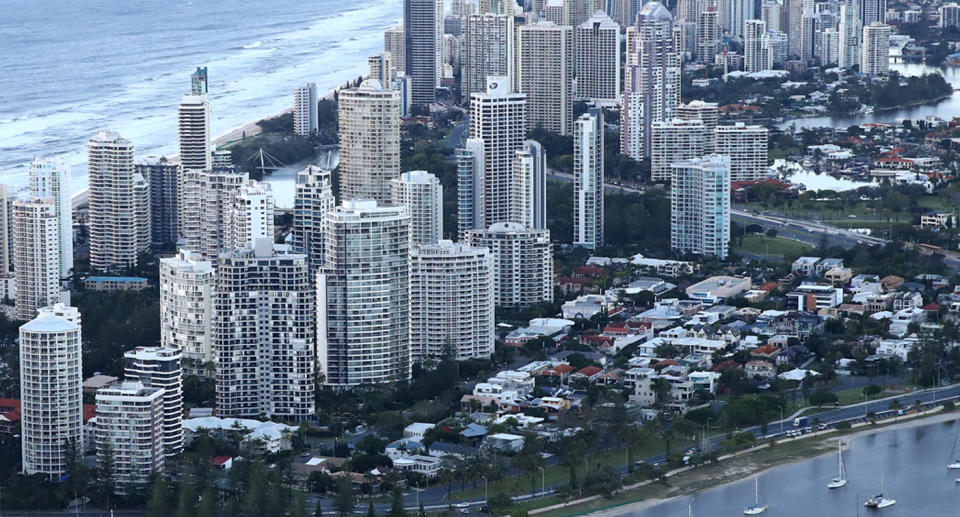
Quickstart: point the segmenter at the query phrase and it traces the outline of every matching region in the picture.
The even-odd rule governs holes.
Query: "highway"
[[[747,224],[756,224],[766,229],[775,229],[780,237],[781,236],[819,246],[826,237],[828,246],[840,246],[846,249],[851,249],[858,244],[877,245],[887,245],[887,240],[825,225],[820,223],[777,216],[755,214],[748,211],[732,208],[730,219]]]

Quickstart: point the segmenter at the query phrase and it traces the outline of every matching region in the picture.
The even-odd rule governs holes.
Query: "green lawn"
[[[742,242],[738,237],[732,241],[736,244],[732,249],[737,252],[759,255],[768,258],[781,258],[786,255],[797,255],[802,254],[814,248],[812,245],[781,237],[768,237],[764,234],[749,234],[743,237]]]

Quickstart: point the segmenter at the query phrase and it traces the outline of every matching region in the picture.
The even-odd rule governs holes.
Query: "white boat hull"
[[[955,463],[948,464],[947,467],[950,470],[960,470],[960,462],[953,462]]]
[[[827,487],[830,489],[834,489],[843,487],[847,484],[847,480],[843,479],[835,479],[828,483]]]
[[[768,507],[765,505],[761,506],[755,506],[749,507],[744,510],[744,515],[758,515],[764,513]]]

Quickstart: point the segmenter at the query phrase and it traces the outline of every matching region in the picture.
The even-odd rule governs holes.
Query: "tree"
[[[495,516],[500,515],[504,515],[508,509],[512,506],[513,500],[507,495],[501,492],[500,491],[488,500],[487,506],[490,513]]]
[[[882,392],[882,386],[875,384],[867,385],[863,390],[867,397],[872,397],[877,395]]]
[[[367,517],[375,517],[375,511],[372,499],[371,499],[368,504]]]
[[[212,487],[207,487],[203,492],[201,498],[200,503],[194,516],[197,517],[215,517],[217,501],[216,500],[216,493]]]
[[[388,517],[406,517],[406,513],[402,503],[402,493],[399,487],[394,486],[392,493],[392,498],[391,507],[388,513]]]
[[[170,509],[169,505],[170,495],[166,479],[162,475],[157,475],[154,479],[151,490],[151,494],[146,507],[146,517],[168,517],[170,513]]]
[[[306,508],[305,509],[306,503],[304,494],[301,490],[296,490],[293,495],[289,513],[289,517],[307,517]]]
[[[334,506],[339,515],[342,517],[351,513],[356,505],[356,498],[352,483],[348,477],[344,475],[338,483],[338,487],[336,496],[334,500]]]
[[[177,515],[180,517],[192,517],[196,514],[194,513],[195,495],[192,486],[188,483],[181,483],[180,486],[177,508]]]
[[[835,404],[838,400],[837,396],[831,392],[825,389],[818,389],[809,395],[810,403],[818,407],[818,408],[828,404]]]

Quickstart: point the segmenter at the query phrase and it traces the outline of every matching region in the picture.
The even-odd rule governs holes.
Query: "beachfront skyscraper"
[[[411,245],[421,245],[434,244],[443,238],[443,191],[441,183],[436,176],[425,171],[409,171],[391,181],[392,205],[397,206],[406,206],[410,215],[410,231]]]
[[[179,221],[181,229],[182,248],[199,252],[202,258],[215,263],[221,251],[233,244],[234,233],[231,224],[235,202],[240,188],[249,182],[248,175],[233,168],[218,168],[208,171],[191,169],[183,171],[181,180]]]
[[[680,99],[681,73],[678,31],[674,30],[673,16],[660,2],[648,2],[638,13],[635,27],[628,29],[624,93],[621,102],[621,152],[635,159],[641,159],[650,155],[651,127],[653,122],[671,120],[675,115]]]
[[[69,301],[69,292],[60,289],[61,270],[60,265],[60,233],[58,213],[54,199],[49,197],[42,198],[35,197],[25,200],[18,200],[13,203],[14,247],[14,261],[16,292],[16,319],[26,322],[36,317],[38,308]]]
[[[161,388],[163,392],[162,414],[163,444],[167,457],[176,456],[183,449],[183,393],[182,384],[181,351],[172,347],[139,347],[124,353],[124,379],[131,381],[139,381],[144,387]]]
[[[593,250],[603,245],[604,241],[604,118],[602,109],[594,107],[579,117],[574,126],[574,152],[573,161],[574,183],[574,245]]]
[[[526,95],[511,92],[510,80],[506,77],[489,77],[486,93],[475,93],[471,95],[470,116],[470,138],[482,143],[483,155],[481,162],[484,170],[482,182],[474,182],[474,188],[482,187],[483,214],[473,213],[473,229],[481,230],[494,223],[514,220],[515,190],[520,183],[514,176],[515,152],[522,148],[526,132],[525,117]],[[470,196],[477,200],[479,196]],[[467,198],[459,195],[462,200]]]
[[[240,186],[236,193],[231,209],[229,222],[227,227],[231,233],[228,241],[222,246],[230,251],[261,238],[274,239],[274,220],[275,204],[270,183],[251,180]]]
[[[519,28],[519,50],[520,54],[519,81],[519,91],[527,96],[526,129],[531,130],[539,127],[563,135],[572,134],[573,114],[573,31],[571,26],[560,26],[548,21],[541,21],[534,24],[526,25]]]
[[[0,184],[0,279],[9,279],[9,274],[14,258],[13,244],[14,236],[13,228],[12,205],[13,200],[10,199],[8,188],[5,184]]]
[[[703,255],[712,255],[724,260],[727,255],[730,236],[730,157],[719,155],[709,155],[705,157],[677,162],[671,165],[671,247],[676,252]]]
[[[272,239],[263,238],[220,256],[215,297],[214,348],[217,355],[216,382],[216,413],[223,417],[254,417],[260,415],[302,422],[315,414],[314,401],[317,359],[314,346],[314,289],[304,255],[291,253],[288,247],[274,244]]]
[[[471,93],[481,93],[485,91],[488,76],[514,76],[513,65],[515,61],[514,34],[514,17],[510,15],[501,15],[485,13],[468,15],[463,18],[461,41],[461,72],[462,96],[468,100]]]
[[[423,246],[415,245],[411,248],[410,281],[410,345],[413,363],[421,363],[428,360],[490,358],[494,349],[494,304],[493,261],[489,250],[441,239],[438,243]]]
[[[178,194],[179,171],[177,166],[168,162],[165,157],[158,157],[151,156],[136,164],[136,171],[144,177],[149,184],[150,192],[151,226],[151,242],[156,246],[164,246],[176,243],[178,238]]]
[[[553,258],[549,230],[527,229],[522,224],[513,222],[495,223],[485,230],[472,230],[467,232],[467,242],[470,246],[490,249],[493,256],[494,266],[494,288],[495,302],[497,306],[522,308],[553,299]]]
[[[405,73],[406,69],[405,58],[405,32],[402,25],[398,27],[384,31],[384,52],[390,54],[393,68],[396,71]]]
[[[58,237],[59,267],[61,279],[68,277],[73,267],[73,227],[70,168],[60,159],[49,159],[35,158],[31,165],[29,193],[31,197],[53,199],[56,209],[58,224]]]
[[[204,95],[208,93],[208,74],[207,67],[198,67],[191,76],[191,93],[194,95]]]
[[[214,268],[210,261],[203,260],[198,252],[181,249],[176,256],[161,259],[159,267],[160,299],[160,342],[163,347],[181,350],[184,368],[192,374],[205,373],[216,360],[212,346],[213,299],[216,279]]]
[[[400,175],[400,91],[383,89],[379,81],[367,79],[357,88],[341,90],[339,94],[338,110],[340,144],[339,149],[340,199],[373,199],[382,204],[390,203],[390,181]]]
[[[89,193],[88,225],[89,229],[90,265],[95,270],[123,269],[136,266],[139,253],[149,249],[151,234],[150,223],[149,186],[141,174],[135,173],[133,144],[113,131],[97,133],[88,143],[88,171]]]
[[[889,43],[891,31],[890,26],[879,22],[874,22],[863,27],[862,50],[862,54],[860,68],[860,72],[865,75],[869,76],[886,74],[889,70]]]
[[[212,166],[210,127],[211,120],[210,105],[207,94],[200,95],[184,95],[180,103],[178,113],[178,122],[179,149],[181,170],[209,170]]]
[[[293,238],[292,247],[295,252],[306,255],[309,269],[314,272],[324,265],[324,231],[323,227],[325,214],[335,207],[335,199],[332,190],[331,172],[314,165],[310,165],[298,173],[294,202],[292,234]]]
[[[294,90],[293,119],[293,126],[294,134],[304,136],[317,132],[318,128],[318,105],[317,88],[315,83],[307,83],[298,87]]]
[[[515,152],[514,169],[514,180],[517,184],[512,193],[513,202],[511,221],[522,223],[525,227],[533,229],[546,229],[546,182],[547,158],[543,147],[539,142],[532,140],[525,140],[521,148]]]
[[[80,314],[74,307],[44,307],[35,318],[19,328],[19,358],[21,405],[22,467],[25,474],[45,474],[52,480],[57,480],[66,472],[69,456],[76,451],[83,451],[83,406]]]
[[[598,12],[576,28],[576,94],[578,98],[592,99],[612,103],[616,102],[620,94],[621,51],[619,42],[620,26],[602,11]]]
[[[344,200],[342,204],[326,214],[325,265],[317,276],[317,328],[319,361],[325,375],[326,384],[338,388],[348,388],[361,385],[409,381],[411,375],[410,350],[410,304],[409,281],[410,217],[406,206],[379,206],[374,200]]]
[[[404,0],[404,26],[405,72],[412,80],[412,102],[416,105],[433,103],[436,99],[436,89],[440,84],[443,62],[442,56],[443,42],[443,0]]]

